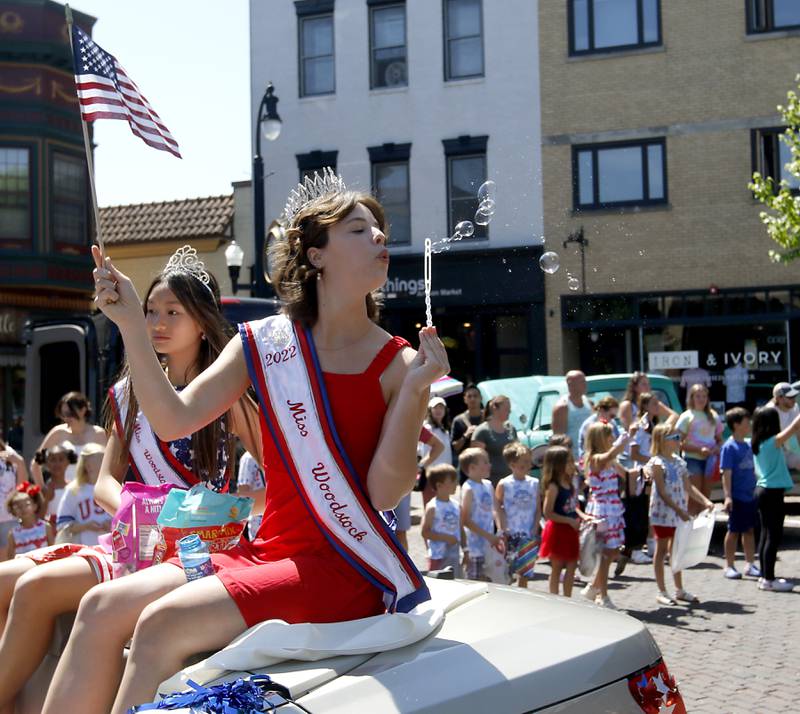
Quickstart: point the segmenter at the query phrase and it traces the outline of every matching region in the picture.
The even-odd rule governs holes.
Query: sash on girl
[[[129,463],[137,479],[146,485],[173,484],[185,489],[200,483],[200,479],[178,459],[171,451],[168,443],[159,439],[148,422],[143,412],[139,409],[135,420],[130,445],[128,443]],[[124,441],[128,406],[129,380],[124,378],[109,389],[118,435]]]
[[[311,332],[281,315],[239,325],[249,373],[260,402],[263,422],[274,442],[286,469],[314,521],[330,543],[353,568],[384,593],[384,602],[389,612],[408,612],[420,603],[431,599],[427,587],[408,555],[396,539],[388,523],[373,507],[343,448],[335,427]]]

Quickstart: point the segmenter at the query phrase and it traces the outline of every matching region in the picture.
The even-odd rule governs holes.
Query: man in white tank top
[[[553,408],[551,423],[553,434],[568,434],[572,441],[573,456],[577,461],[580,457],[579,444],[580,429],[583,423],[593,412],[592,404],[586,396],[586,378],[584,372],[577,370],[571,370],[565,375],[568,393],[557,401]]]

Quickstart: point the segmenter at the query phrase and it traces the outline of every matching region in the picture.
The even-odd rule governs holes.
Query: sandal
[[[687,602],[692,604],[699,603],[699,598],[684,589],[676,590],[675,598],[679,601]]]
[[[676,605],[676,601],[665,592],[661,591],[657,596],[656,600],[659,604],[667,606]]]

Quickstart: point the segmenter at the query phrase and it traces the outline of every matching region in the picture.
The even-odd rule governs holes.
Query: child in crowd
[[[656,543],[654,562],[654,572],[658,588],[657,603],[664,605],[673,605],[679,600],[690,603],[699,602],[698,598],[683,588],[682,572],[673,572],[676,593],[674,599],[667,593],[664,578],[664,563],[667,552],[671,553],[676,527],[680,521],[688,521],[691,517],[687,510],[689,499],[695,500],[707,508],[713,508],[712,502],[691,482],[685,461],[678,456],[682,435],[679,431],[673,431],[670,424],[659,424],[653,429],[651,445],[652,456],[647,466],[653,481],[649,512],[649,518],[655,533]]]
[[[55,535],[53,527],[41,517],[45,507],[45,501],[39,486],[26,482],[18,485],[15,491],[10,494],[6,501],[6,505],[8,510],[18,523],[8,535],[7,546],[8,557],[12,559],[15,555],[28,552],[54,543]]]
[[[422,535],[428,545],[428,571],[452,567],[455,577],[461,578],[460,546],[465,545],[459,504],[453,497],[458,486],[458,474],[455,468],[448,464],[439,464],[428,469],[428,483],[434,491],[436,497],[427,504],[422,525]]]
[[[47,509],[45,518],[55,527],[58,509],[67,483],[67,471],[70,465],[76,463],[77,459],[74,451],[62,445],[57,445],[38,453],[36,457],[45,463],[45,481],[44,498]]]
[[[617,460],[629,439],[628,434],[623,434],[614,440],[612,427],[608,424],[594,423],[587,432],[584,466],[590,492],[586,513],[600,521],[597,532],[598,541],[602,543],[603,550],[594,580],[581,591],[584,597],[606,608],[616,609],[608,595],[608,573],[611,562],[617,558],[620,547],[624,546],[624,509],[620,495],[620,477],[627,478],[628,473]]]
[[[529,475],[533,465],[531,450],[519,442],[513,442],[506,445],[503,450],[503,456],[512,473],[500,480],[495,491],[497,526],[499,532],[505,535],[508,560],[512,564],[520,547],[530,540],[539,538],[539,522],[541,517],[538,479]],[[528,579],[518,574],[518,587],[527,587]]]
[[[579,556],[579,538],[578,533],[584,514],[579,510],[574,480],[576,468],[571,449],[565,446],[551,446],[545,454],[543,462],[541,489],[544,495],[543,515],[546,520],[543,532],[539,557],[549,559],[551,567],[549,582],[549,589],[552,594],[558,594],[562,570],[564,571],[563,586],[564,597],[571,597],[575,571]]]
[[[95,485],[99,474],[105,447],[91,442],[83,447],[77,462],[75,479],[65,487],[63,496],[58,507],[56,527],[59,542],[87,545],[97,545],[99,534],[111,531],[111,516],[95,502],[94,493]]]
[[[494,533],[493,496],[492,484],[488,477],[492,471],[488,455],[482,448],[471,447],[461,452],[459,459],[459,467],[468,477],[462,487],[461,523],[467,532],[467,578],[475,580],[488,580],[483,571],[488,548],[492,547],[503,553],[504,543],[502,537]]]
[[[749,411],[741,407],[736,407],[727,411],[725,416],[731,435],[723,445],[720,454],[720,463],[724,493],[724,510],[729,514],[727,531],[724,543],[726,563],[725,577],[729,579],[740,579],[743,575],[735,568],[735,554],[740,533],[745,557],[745,565],[744,574],[752,577],[761,577],[760,569],[754,564],[755,554],[754,528],[758,519],[758,502],[756,496],[756,480],[754,458],[750,444],[744,439],[749,435],[751,426]]]

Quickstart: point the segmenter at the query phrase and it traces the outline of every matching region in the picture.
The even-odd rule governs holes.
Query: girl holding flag
[[[125,712],[129,706],[151,700],[159,683],[182,667],[191,654],[221,648],[252,625],[272,617],[292,622],[331,622],[366,617],[386,611],[407,611],[430,597],[421,577],[378,512],[392,508],[413,487],[416,474],[416,445],[432,382],[449,372],[446,352],[433,327],[421,329],[419,352],[377,326],[378,305],[373,294],[387,279],[386,223],[381,205],[369,195],[348,191],[339,177],[329,170],[292,192],[285,211],[288,231],[271,258],[277,290],[285,305],[285,314],[240,325],[240,336],[230,341],[218,359],[179,394],[170,387],[146,343],[134,285],[95,249],[96,304],[121,327],[140,406],[162,440],[192,432],[225,412],[253,384],[259,396],[265,466],[270,475],[262,526],[255,541],[212,556],[216,575],[189,582],[176,563],[165,563],[116,581],[96,586],[83,598],[70,641],[54,678],[43,710],[49,714],[79,707],[82,712]],[[124,669],[120,651],[132,635],[131,652]]]
[[[94,492],[97,503],[111,515],[118,509],[123,481],[128,470],[137,481],[154,486],[165,482],[186,489],[202,480],[213,490],[226,491],[233,461],[233,436],[238,433],[246,449],[258,454],[257,413],[251,399],[242,399],[223,417],[188,436],[166,442],[158,440],[139,407],[126,364],[118,382],[110,389],[107,416],[108,442]],[[77,611],[82,596],[94,586],[120,575],[110,555],[100,548],[68,543],[35,550],[0,564],[0,659],[4,664],[0,685],[0,714],[9,712],[18,693],[40,665],[47,652],[58,615]],[[145,315],[148,347],[158,355],[169,383],[179,390],[216,359],[230,337],[230,329],[221,313],[219,290],[215,277],[199,269],[194,250],[186,246],[175,253],[149,286],[139,313]]]

